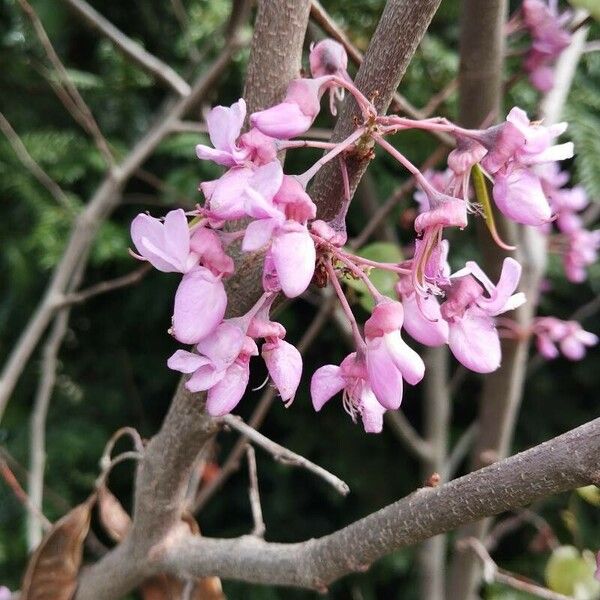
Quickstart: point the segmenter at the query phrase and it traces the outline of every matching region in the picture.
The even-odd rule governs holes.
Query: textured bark
[[[250,536],[230,540],[181,537],[168,546],[157,560],[169,571],[182,576],[205,576],[212,575],[258,583],[297,586],[322,590],[330,583],[346,574],[367,569],[373,561],[398,549],[489,515],[511,510],[552,494],[568,490],[600,479],[600,418],[526,451],[436,488],[422,488],[410,495],[330,535],[296,544],[282,544],[268,543]]]
[[[381,114],[385,113],[400,82],[417,48],[439,5],[441,0],[388,0],[379,23],[355,79],[355,84],[367,98],[374,99],[374,105]],[[329,221],[338,216],[343,206],[343,186],[339,166],[336,160],[319,171],[311,190],[311,195],[317,205],[319,218]],[[356,119],[361,119],[361,114],[353,98],[349,94],[343,105],[331,139],[338,142],[348,136],[355,128]],[[353,194],[369,163],[369,159],[349,158],[347,162],[351,193]]]

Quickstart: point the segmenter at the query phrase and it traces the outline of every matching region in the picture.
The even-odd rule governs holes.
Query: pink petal
[[[164,223],[164,229],[165,249],[168,253],[178,264],[185,268],[188,262],[188,258],[190,253],[190,230],[185,213],[181,208],[167,213]]]
[[[320,411],[324,404],[345,387],[346,381],[341,375],[341,368],[335,365],[326,365],[316,370],[311,379],[310,391],[313,406],[316,411]]]
[[[277,227],[278,223],[275,219],[259,219],[248,224],[242,243],[242,250],[246,252],[251,252],[256,251],[268,244],[272,237],[274,228]]]
[[[536,226],[542,225],[551,219],[552,213],[538,177],[526,169],[515,169],[508,174],[496,174],[493,190],[493,197],[500,211],[507,217],[518,223]]]
[[[253,173],[252,170],[246,167],[236,167],[231,169],[218,180],[210,196],[209,205],[209,209],[214,216],[223,219],[236,219],[245,216],[244,203],[244,191]]]
[[[279,139],[288,139],[299,135],[308,131],[313,121],[313,117],[307,116],[303,113],[297,103],[293,102],[283,102],[268,109],[258,112],[252,114],[250,118],[251,124],[264,134]]]
[[[504,259],[501,274],[498,283],[489,290],[490,298],[486,298],[482,296],[477,300],[477,304],[489,314],[493,316],[497,315],[508,310],[506,306],[509,302],[519,283],[522,270],[521,266],[514,258],[508,257]],[[479,272],[483,273],[475,261],[470,261],[465,264],[477,278],[481,278]],[[525,298],[521,295],[518,299]]]
[[[386,410],[377,400],[374,393],[369,386],[365,384],[360,395],[360,409],[362,422],[366,433],[380,433],[383,428],[383,416]]]
[[[224,370],[217,370],[212,364],[208,364],[201,367],[196,371],[194,373],[186,383],[185,386],[189,391],[196,393],[201,391],[205,391],[211,388],[224,378],[226,373]]]
[[[244,99],[242,98],[230,107],[218,106],[213,108],[206,116],[206,121],[208,128],[211,141],[213,145],[216,149],[223,150],[230,152],[236,149],[236,141],[240,134],[246,114],[246,105]]]
[[[233,259],[225,253],[222,242],[216,232],[206,227],[200,227],[194,231],[190,243],[191,250],[199,256],[203,265],[210,269],[217,274],[229,275],[233,273],[234,269]]]
[[[480,373],[488,373],[494,371],[500,366],[501,352],[499,337],[492,318],[483,313],[479,313],[473,309],[465,311],[463,318],[454,323],[450,323],[449,330],[449,346],[455,357],[465,366],[471,370]]]
[[[239,326],[232,324],[229,320],[221,323],[212,334],[199,341],[196,348],[199,353],[208,357],[215,365],[218,370],[224,370],[233,363],[241,352],[243,348],[246,336]]]
[[[177,290],[175,297],[172,331],[175,338],[182,343],[189,344],[196,343],[212,332],[223,319],[227,303],[227,296],[222,281],[205,268],[198,267],[185,275]]]
[[[222,416],[229,413],[240,401],[246,389],[249,378],[249,366],[247,363],[241,364],[236,362],[228,368],[223,378],[209,390],[206,405],[207,411],[211,416],[216,417]]]
[[[189,231],[184,211],[179,209],[168,213],[164,224],[157,219],[144,214],[138,215],[133,221],[131,227],[131,236],[138,252],[142,257],[150,262],[154,267],[163,272],[185,272],[187,265],[189,253]],[[169,222],[169,230],[165,230],[167,221]],[[185,230],[182,226],[182,218],[185,223]]]
[[[288,221],[285,227],[272,239],[271,253],[283,293],[290,298],[297,297],[305,291],[311,282],[314,273],[316,256],[314,243],[306,228],[292,221]]]
[[[422,380],[425,370],[425,365],[419,354],[407,345],[402,339],[399,330],[397,330],[383,335],[383,342],[394,363],[401,373],[403,378],[411,385],[415,385]]]
[[[295,394],[299,384],[302,372],[302,359],[300,354],[296,347],[283,340],[279,340],[274,343],[265,343],[262,348],[262,355],[270,375],[281,396],[283,401],[287,402],[293,398]]]
[[[430,346],[439,346],[447,343],[449,331],[448,324],[442,317],[439,305],[436,299],[432,296],[421,298],[420,308],[417,302],[417,295],[414,293],[403,298],[404,316],[404,328],[412,338],[425,345]]]
[[[192,373],[201,367],[211,362],[207,358],[191,352],[179,349],[168,359],[167,364],[169,368],[187,374]]]
[[[378,337],[367,341],[366,362],[369,380],[372,389],[378,401],[386,408],[391,409],[395,409],[399,408],[402,399],[403,387],[402,376],[400,371],[397,367],[382,337]]]

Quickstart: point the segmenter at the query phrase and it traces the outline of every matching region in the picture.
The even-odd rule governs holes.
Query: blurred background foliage
[[[120,426],[132,425],[148,438],[158,430],[179,375],[166,369],[165,361],[177,346],[167,333],[176,277],[154,272],[136,286],[99,297],[73,309],[68,335],[61,351],[57,383],[48,418],[45,512],[52,521],[88,495],[98,473],[98,461],[107,438]],[[59,258],[71,223],[102,177],[104,162],[93,144],[54,96],[45,56],[16,0],[0,0],[0,110],[7,116],[33,158],[68,192],[70,207],[61,207],[20,164],[6,138],[0,136],[0,358],[3,362],[34,309]],[[333,471],[350,484],[352,493],[344,499],[307,473],[277,464],[258,450],[258,469],[268,540],[291,542],[325,534],[406,494],[422,483],[417,464],[388,429],[378,436],[365,435],[334,401],[317,417],[307,395],[307,376],[290,410],[275,402],[263,428],[267,435]],[[108,41],[88,30],[58,0],[36,0],[33,4],[71,76],[118,156],[125,153],[153,121],[165,98],[166,90],[121,56]],[[215,166],[197,161],[193,149],[203,136],[184,132],[168,138],[123,191],[122,202],[95,242],[85,286],[127,273],[137,266],[128,253],[128,226],[135,213],[148,210],[156,216],[175,206],[193,206],[199,199],[198,182],[219,175]],[[95,0],[92,5],[122,30],[186,77],[202,71],[219,51],[230,8],[228,0],[185,0],[187,26],[183,29],[169,1],[122,2]],[[529,378],[512,450],[525,449],[597,416],[599,349],[592,349],[585,360],[575,364],[559,359],[534,370]],[[566,111],[579,155],[571,166],[574,182],[583,182],[594,201],[600,200],[600,51],[584,55]],[[458,0],[444,1],[400,88],[412,103],[420,108],[457,76]],[[333,586],[327,597],[358,600],[418,598],[416,548],[406,548],[375,564],[367,574],[349,577]],[[574,493],[552,498],[534,507],[552,526],[561,543],[579,550],[599,548],[600,526],[596,505]],[[25,370],[0,429],[0,443],[15,459],[14,472],[24,483],[28,454],[28,420],[41,364],[37,353]],[[0,479],[0,583],[17,589],[27,559],[24,508]],[[243,467],[197,517],[206,535],[235,536],[252,528]],[[600,268],[593,268],[588,282],[575,286],[565,281],[558,261],[551,260],[542,312],[565,318],[600,292]],[[503,566],[543,581],[550,552],[535,546],[535,531],[525,526],[503,540],[495,555]],[[361,50],[366,48],[384,0],[323,0],[324,5]],[[364,222],[367,202],[383,202],[407,176],[389,159],[376,160],[348,218],[354,234]],[[241,93],[248,49],[241,50],[208,99],[187,118],[199,120],[206,105],[233,102]],[[476,415],[481,378],[470,373],[453,398],[452,440],[456,440]],[[307,374],[324,362],[338,362],[347,352],[332,321],[304,360]],[[228,598],[256,600],[313,598],[316,594],[224,582]],[[291,342],[299,339],[317,308],[301,300],[280,314]],[[436,146],[435,140],[411,131],[394,140],[418,165]],[[410,240],[410,215],[415,205],[407,199],[401,203],[385,227],[404,244]],[[128,508],[131,501],[132,465],[124,464],[111,475],[111,488]],[[539,97],[522,79],[511,88],[505,103],[507,109],[517,102],[533,114]],[[418,430],[421,418],[420,387],[407,389],[402,409]],[[479,253],[474,237],[468,231],[457,236],[456,260]],[[288,162],[289,172],[300,172],[312,153],[300,150]],[[220,435],[215,460],[222,460],[236,438],[232,433]],[[486,599],[525,598],[498,586],[485,589]],[[249,390],[238,411],[247,417],[261,393]],[[439,107],[449,118],[456,115],[456,92]],[[252,388],[264,380],[265,369],[256,362]],[[600,319],[594,314],[583,325],[598,334]],[[517,60],[509,59],[507,78],[518,70]],[[317,124],[327,128],[333,121],[325,114]],[[594,24],[590,38],[598,37],[599,27]]]

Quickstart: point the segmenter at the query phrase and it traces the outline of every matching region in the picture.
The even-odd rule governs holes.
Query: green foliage
[[[386,242],[375,242],[362,247],[356,254],[372,261],[398,263],[404,259],[398,246],[394,244]],[[394,287],[398,279],[395,273],[385,270],[374,268],[368,273],[369,278],[378,291],[391,298],[395,298],[396,296]],[[345,278],[345,283],[357,292],[359,302],[367,311],[371,311],[374,305],[374,301],[365,283],[352,274],[348,273]]]
[[[573,546],[562,546],[554,550],[546,568],[546,579],[548,587],[554,591],[574,597],[578,600],[595,600],[600,597],[600,583],[594,578],[595,560],[593,553],[588,550],[581,552]]]

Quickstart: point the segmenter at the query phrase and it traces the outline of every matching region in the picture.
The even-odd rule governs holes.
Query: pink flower
[[[206,121],[210,139],[214,148],[200,144],[196,146],[196,155],[202,160],[210,160],[216,163],[227,167],[231,167],[243,164],[249,158],[249,150],[238,146],[237,142],[246,114],[246,105],[243,98],[229,107],[219,106],[213,108],[206,116]]]
[[[138,259],[148,261],[157,269],[163,272],[175,272],[186,273],[198,263],[198,256],[190,252],[190,232],[186,216],[183,210],[178,209],[167,213],[164,222],[145,214],[139,214],[133,221],[131,227],[131,236],[139,255],[135,255]]]
[[[11,600],[12,596],[10,589],[4,586],[0,586],[0,600]]]
[[[302,372],[302,359],[300,354],[296,347],[281,339],[277,338],[272,338],[264,343],[261,350],[261,354],[266,364],[270,376],[279,392],[284,403],[288,406],[292,403],[299,384]]]
[[[274,199],[274,210],[263,214],[264,218],[258,218],[247,226],[242,245],[243,251],[255,251],[270,244],[269,257],[276,272],[279,283],[285,295],[291,298],[302,294],[311,282],[314,272],[316,256],[315,246],[306,225],[306,220],[315,216],[316,207],[299,183],[291,177],[284,176],[282,184]],[[259,216],[256,212],[254,216]]]
[[[198,354],[178,349],[168,360],[168,365],[171,369],[192,375],[185,385],[190,392],[208,391],[206,408],[211,416],[221,416],[231,412],[240,401],[248,384],[249,376],[249,358],[258,354],[258,350],[254,341],[243,332],[237,325],[230,321],[224,321],[211,336],[199,342],[196,348]]]
[[[493,317],[518,307],[526,300],[522,293],[514,294],[520,278],[521,268],[518,262],[511,258],[505,258],[498,285],[494,285],[476,263],[471,261],[467,263],[465,268],[452,275],[450,285],[446,286],[446,300],[441,306],[441,314],[449,325],[449,346],[455,357],[466,367],[476,372],[483,373],[492,372],[499,367],[501,359],[500,341]]]
[[[536,336],[536,344],[541,355],[548,359],[556,358],[559,354],[556,344],[559,344],[560,350],[565,357],[573,361],[581,360],[586,355],[586,348],[596,345],[598,341],[598,337],[590,332],[584,330],[577,321],[565,321],[552,317],[542,317],[535,320],[533,331]]]
[[[573,143],[568,143],[557,145],[552,145],[552,141],[566,130],[567,123],[560,123],[547,127],[537,123],[531,122],[524,111],[515,106],[508,115],[505,123],[491,128],[476,137],[478,142],[488,149],[488,153],[482,160],[482,164],[486,170],[493,174],[497,172],[510,161],[514,164],[524,166],[567,159],[573,157]]]
[[[528,169],[522,168],[511,168],[498,172],[495,177],[493,189],[493,198],[500,211],[508,218],[518,223],[535,226],[543,225],[551,220],[552,212],[538,177]]]
[[[532,47],[528,52],[523,65],[525,70],[529,75],[530,81],[534,87],[543,92],[549,91],[554,86],[554,79],[552,66],[556,59],[565,48],[569,46],[571,37],[570,33],[564,28],[565,18],[557,15],[546,3],[539,0],[524,0],[522,7],[523,15],[523,20],[532,38]]]
[[[383,300],[375,306],[371,317],[365,322],[366,350],[366,360],[367,370],[372,389],[377,399],[383,407],[390,409],[398,409],[402,400],[403,386],[403,379],[413,385],[419,382],[424,374],[425,366],[419,355],[402,340],[400,332],[404,319],[404,312],[401,303],[391,300]]]
[[[309,129],[320,110],[320,98],[332,80],[332,76],[325,76],[314,79],[305,78],[293,80],[289,85],[284,100],[280,103],[267,109],[253,113],[250,117],[250,123],[265,135],[280,139],[288,139],[305,133]]]
[[[335,365],[326,365],[318,369],[313,375],[310,388],[313,406],[317,412],[335,395],[344,389],[343,402],[344,408],[356,423],[356,418],[360,415],[366,433],[380,433],[383,427],[383,415],[386,409],[378,402],[372,390],[365,361],[358,358],[356,353],[351,353],[342,362],[339,367]]]
[[[448,323],[442,318],[438,302],[433,294],[422,296],[415,292],[410,276],[402,276],[396,286],[396,290],[401,300],[404,311],[404,328],[411,337],[422,344],[435,347],[447,343],[449,334]]]
[[[343,77],[347,77],[347,68],[348,58],[345,48],[339,43],[331,39],[325,39],[315,44],[311,45],[309,60],[310,68],[313,78],[317,78],[329,75],[336,75]]]
[[[265,218],[276,215],[277,211],[273,204],[273,198],[283,182],[283,171],[280,163],[276,160],[265,165],[252,169],[248,167],[235,167],[231,169],[216,181],[202,183],[201,187],[208,201],[207,206],[207,213],[209,217],[217,221],[222,220],[233,220],[248,216],[255,218]]]
[[[575,229],[567,235],[568,247],[563,257],[563,261],[567,277],[571,282],[578,283],[584,282],[587,276],[586,271],[586,267],[595,263],[598,257],[598,252],[600,248],[600,230],[590,231],[583,229]]]
[[[331,39],[325,39],[312,46],[309,58],[311,73],[314,78],[330,75],[335,75],[342,79],[350,82],[351,79],[347,72],[347,66],[348,58],[345,48],[339,43]],[[344,96],[344,87],[330,87],[329,91],[330,97],[330,111],[334,117],[337,113],[335,102],[336,98],[342,100]]]
[[[215,275],[208,269],[204,267],[197,267],[185,274],[176,292],[171,332],[178,341],[187,344],[194,344],[211,334],[222,320],[227,306],[227,296],[221,278]]]

